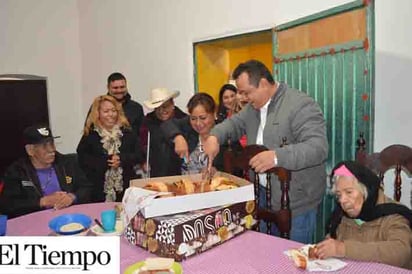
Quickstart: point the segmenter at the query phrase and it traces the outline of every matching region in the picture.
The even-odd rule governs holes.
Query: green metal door
[[[367,142],[369,151],[372,151],[373,143],[374,99],[374,90],[373,83],[374,77],[373,22],[373,1],[357,1],[277,27],[274,31],[274,64],[273,68],[275,79],[286,82],[290,86],[306,92],[318,102],[324,113],[326,121],[329,146],[329,154],[327,164],[328,175],[335,164],[342,160],[355,159],[356,143],[360,133],[364,133],[364,137]],[[365,38],[361,40],[354,40],[343,43],[328,45],[316,48],[309,48],[296,52],[283,53],[278,50],[282,42],[279,38],[280,33],[296,27],[308,25],[314,22],[353,11],[363,8],[365,29]],[[334,200],[331,194],[327,193],[324,198],[318,215],[317,230],[314,241],[317,242],[325,236],[325,228],[334,205]],[[323,36],[327,36],[326,32],[334,30],[322,27],[317,27]]]

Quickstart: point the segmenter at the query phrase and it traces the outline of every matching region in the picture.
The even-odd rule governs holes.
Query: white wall
[[[129,80],[130,93],[140,102],[148,98],[148,93],[153,88],[161,86],[182,90],[181,95],[177,100],[178,105],[185,109],[185,104],[194,91],[193,66],[193,42],[208,38],[262,29],[267,29],[279,24],[347,2],[342,0],[327,1],[319,0],[312,0],[310,5],[302,5],[302,1],[296,0],[195,0],[171,0],[137,1],[133,0],[111,1],[102,2],[98,0],[79,1],[82,52],[83,56],[82,61],[84,100],[83,111],[87,110],[89,102],[104,88],[104,81],[108,74],[114,70],[121,70]]]
[[[378,0],[375,7],[376,47],[376,75],[375,122],[375,152],[391,144],[397,143],[412,146],[412,87],[411,83],[412,71],[412,39],[410,27],[412,26],[412,18],[410,14],[412,10],[412,1],[408,0],[400,0],[392,1]]]
[[[81,63],[81,56],[78,32],[79,26],[77,1],[73,0],[60,1],[48,0],[35,1],[13,0],[0,0],[0,74],[12,73],[31,74],[47,77],[50,122],[54,133],[63,137],[59,141],[59,149],[64,152],[70,152],[77,143],[81,127],[80,121]],[[8,102],[0,102],[4,104]]]
[[[97,95],[105,92],[106,78],[112,71],[122,71],[128,79],[130,92],[135,99],[140,102],[147,98],[150,88],[162,86],[182,90],[181,96],[177,100],[178,105],[184,108],[186,100],[193,94],[193,42],[213,37],[218,37],[268,28],[348,2],[348,0],[313,0],[309,1],[291,0],[125,0],[110,1],[90,0],[67,0],[63,1],[47,0],[28,1],[20,0],[0,0],[0,73],[22,73],[48,76],[50,113],[53,130],[64,137],[58,147],[62,152],[74,151],[80,136],[85,114],[93,98]],[[412,43],[408,28],[412,23],[408,11],[412,10],[412,1],[406,0],[387,1],[376,0],[376,105],[375,148],[379,149],[387,145],[398,142],[412,146],[411,130],[412,122],[408,117],[412,112],[412,95],[408,78],[412,71],[412,54],[408,48]]]

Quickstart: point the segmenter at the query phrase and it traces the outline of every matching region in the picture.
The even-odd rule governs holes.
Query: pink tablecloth
[[[184,273],[209,274],[222,274],[245,273],[249,274],[260,273],[304,273],[304,271],[295,268],[282,251],[302,245],[299,243],[251,231],[249,231],[217,247],[188,259],[182,263]],[[105,209],[113,208],[114,203],[101,203],[97,204],[76,205],[59,211],[49,210],[38,212],[9,220],[7,226],[7,236],[43,236],[49,234],[48,223],[50,219],[61,214],[78,212],[86,214],[93,218],[99,217],[100,212]],[[345,268],[339,271],[339,273],[411,273],[410,271],[386,265],[376,263],[358,262],[346,260],[348,264]],[[130,265],[153,255],[136,246],[129,244],[125,238],[121,237],[120,241],[121,249],[121,263],[120,268],[121,274]]]

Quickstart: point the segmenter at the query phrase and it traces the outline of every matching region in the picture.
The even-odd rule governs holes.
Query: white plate
[[[91,231],[95,234],[99,236],[117,236],[122,235],[124,229],[123,224],[124,223],[120,220],[117,220],[116,223],[115,227],[115,231],[111,232],[106,232],[99,226],[97,224],[91,227]]]

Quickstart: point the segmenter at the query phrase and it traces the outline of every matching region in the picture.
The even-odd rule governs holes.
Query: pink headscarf
[[[356,177],[345,165],[342,165],[334,171],[334,175],[337,176],[342,176],[353,177],[357,178]]]

